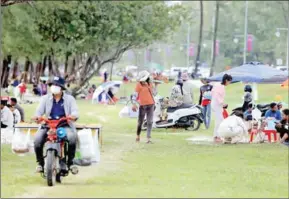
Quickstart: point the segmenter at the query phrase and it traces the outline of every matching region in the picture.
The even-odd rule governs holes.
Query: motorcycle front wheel
[[[186,130],[191,131],[196,131],[200,128],[201,122],[198,118],[192,118],[190,119],[191,125],[191,126],[186,128]]]
[[[56,162],[55,151],[49,150],[51,151],[47,151],[46,164],[46,171],[47,185],[50,186],[54,186],[55,184],[57,172],[56,167]]]

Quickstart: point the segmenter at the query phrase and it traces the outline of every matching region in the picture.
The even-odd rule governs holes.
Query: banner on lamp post
[[[247,51],[250,52],[253,50],[253,35],[252,34],[248,34],[247,39]]]
[[[188,51],[190,51],[188,53],[190,57],[193,57],[194,55],[194,44],[191,44],[189,47]]]
[[[219,54],[219,40],[216,40],[215,43],[215,56],[218,56]]]

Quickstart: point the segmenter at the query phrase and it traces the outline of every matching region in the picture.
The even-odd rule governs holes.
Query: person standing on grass
[[[26,92],[27,88],[26,84],[24,79],[22,79],[21,84],[18,86],[20,91],[20,97],[21,101],[24,101],[24,96]]]
[[[207,129],[210,127],[211,115],[211,103],[212,95],[211,93],[213,86],[208,83],[210,82],[206,79],[204,78],[200,81],[205,85],[201,86],[200,90],[199,105],[201,105],[203,108],[204,123]]]
[[[140,103],[138,119],[137,131],[137,135],[136,142],[140,142],[140,136],[145,116],[146,116],[147,122],[147,144],[152,143],[151,140],[151,134],[153,123],[153,117],[154,113],[155,103],[153,96],[153,85],[150,80],[150,73],[146,71],[143,71],[139,73],[138,81],[139,79],[139,81],[136,86],[134,96],[133,94],[132,100],[135,101],[138,99],[139,103]],[[132,108],[135,113],[137,110],[137,106],[135,103]]]
[[[232,76],[225,74],[222,79],[222,81],[221,83],[217,83],[213,86],[212,91],[212,102],[211,100],[212,109],[213,113],[214,111],[215,117],[214,138],[214,141],[217,142],[222,142],[218,134],[218,129],[220,125],[224,118],[223,115],[223,110],[225,95],[225,86],[229,85],[230,84],[232,80]]]

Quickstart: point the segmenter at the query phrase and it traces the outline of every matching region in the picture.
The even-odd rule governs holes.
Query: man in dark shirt
[[[288,129],[289,121],[289,109],[285,109],[282,111],[283,115],[281,122],[277,124],[276,125],[275,127],[278,133],[279,135],[280,133],[280,143],[284,144],[288,146],[289,146],[289,127]]]
[[[208,80],[206,79],[201,79],[201,82],[205,85],[201,86],[200,91],[199,105],[201,105],[203,106],[203,110],[204,122],[207,129],[209,128],[211,119],[211,91],[213,87],[214,86],[210,85]]]

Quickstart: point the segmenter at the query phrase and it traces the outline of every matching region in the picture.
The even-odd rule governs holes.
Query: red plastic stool
[[[266,133],[264,134],[268,136],[268,141],[271,142],[271,134],[273,134],[275,143],[277,140],[277,131],[275,130],[263,130],[264,133]]]

